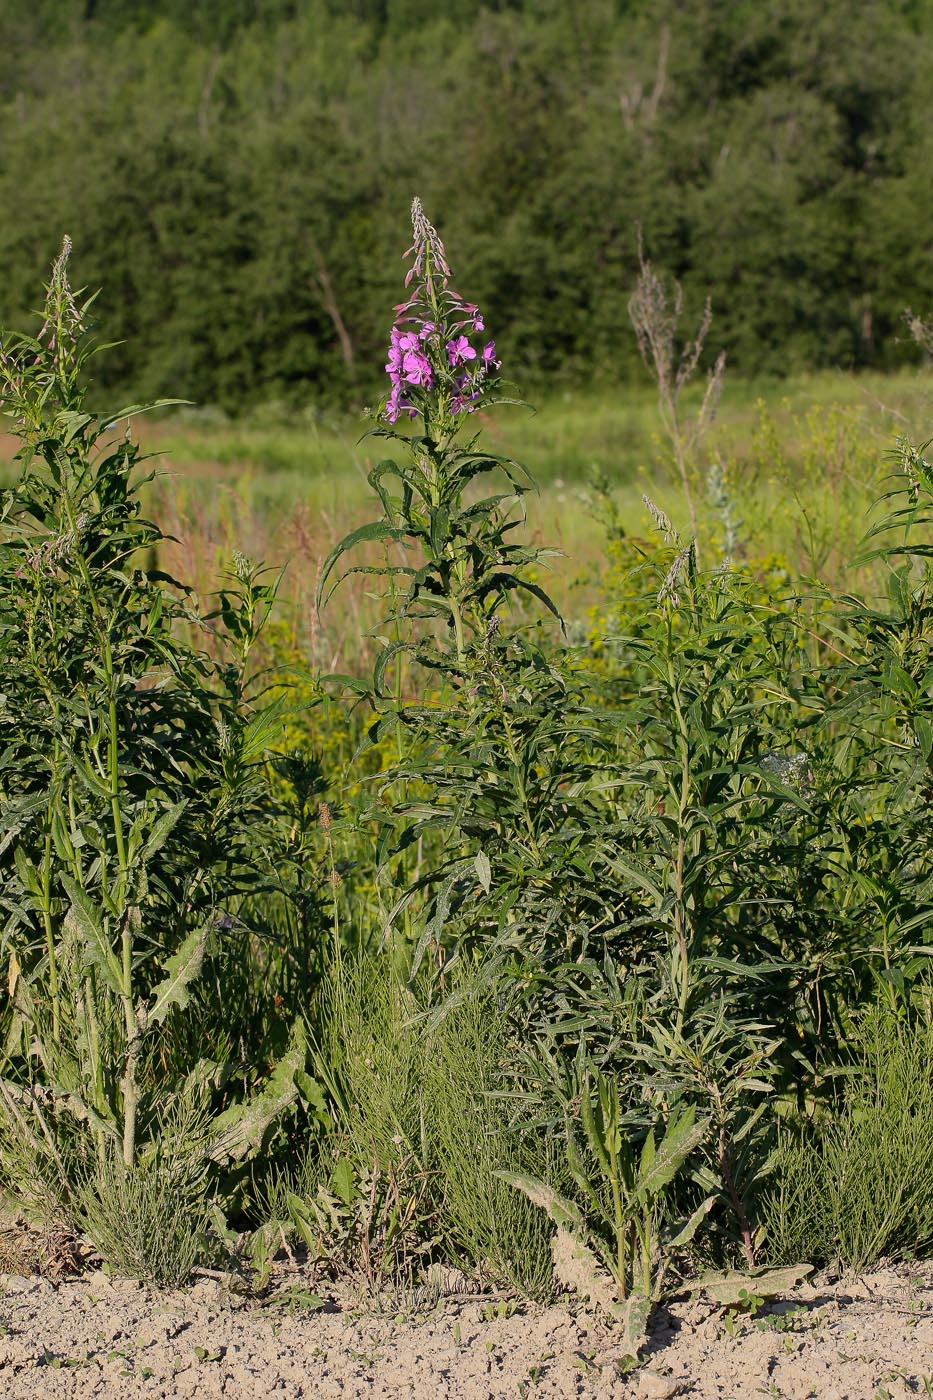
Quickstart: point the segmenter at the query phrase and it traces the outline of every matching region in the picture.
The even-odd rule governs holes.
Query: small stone
[[[648,1400],[669,1400],[681,1391],[683,1383],[671,1377],[647,1370],[642,1370],[638,1378],[638,1394]]]
[[[2,1279],[2,1286],[0,1286],[0,1294],[7,1295],[23,1295],[39,1291],[41,1286],[41,1279],[33,1276],[5,1275]]]

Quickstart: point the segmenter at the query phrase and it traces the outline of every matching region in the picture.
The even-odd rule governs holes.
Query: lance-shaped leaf
[[[690,1291],[697,1293],[704,1292],[714,1301],[728,1307],[742,1304],[751,1296],[763,1299],[780,1295],[794,1288],[814,1270],[810,1264],[773,1268],[766,1265],[746,1272],[732,1271],[704,1274]]]
[[[262,756],[271,745],[273,739],[278,740],[284,726],[283,717],[290,707],[291,703],[290,696],[285,695],[267,705],[244,729],[240,737],[239,748],[240,756],[243,762],[253,762]]]
[[[474,858],[474,865],[476,872],[477,878],[484,891],[488,894],[491,886],[491,865],[488,857],[482,850],[477,852]]]
[[[0,855],[23,828],[36,814],[49,806],[49,796],[46,792],[31,795],[5,805],[0,813]]]
[[[71,906],[65,921],[83,940],[87,961],[100,971],[108,987],[117,995],[123,995],[122,968],[104,931],[100,914],[85,891],[69,876],[62,874],[62,882],[71,900]]]
[[[670,1249],[681,1248],[692,1240],[701,1224],[709,1213],[715,1203],[716,1196],[709,1196],[694,1211],[681,1229],[667,1242]]]
[[[163,965],[164,979],[156,986],[148,1011],[148,1024],[158,1024],[164,1021],[171,1007],[182,1009],[188,1004],[190,986],[201,973],[211,925],[207,924],[189,933],[175,953],[167,959]]]
[[[17,845],[14,849],[14,862],[20,882],[24,889],[37,898],[42,898],[42,888],[40,878],[35,866],[21,847]]]
[[[391,540],[397,542],[404,542],[404,533],[383,521],[374,521],[360,527],[350,533],[332,549],[323,563],[318,583],[317,598],[317,605],[319,609],[324,599],[325,588],[330,575],[341,556],[359,544],[365,542]]]
[[[544,1209],[555,1225],[562,1229],[581,1232],[585,1229],[582,1215],[575,1203],[562,1196],[546,1183],[530,1175],[506,1171],[501,1171],[496,1173],[499,1178],[521,1191],[537,1206]]]
[[[299,1019],[293,1025],[288,1051],[276,1065],[263,1088],[249,1100],[233,1105],[218,1116],[213,1126],[213,1141],[208,1154],[211,1160],[222,1163],[242,1160],[260,1147],[267,1128],[298,1098],[299,1089],[295,1079],[296,1072],[304,1068],[306,1056],[306,1035],[303,1022]]]
[[[144,863],[149,861],[162,847],[178,821],[187,804],[187,799],[183,799],[167,809],[156,821],[144,845],[142,858]]]
[[[644,1154],[634,1195],[635,1200],[649,1198],[657,1194],[669,1184],[686,1160],[700,1145],[706,1133],[707,1121],[694,1122],[694,1109],[689,1108],[677,1118],[672,1118],[662,1139],[653,1152]]]

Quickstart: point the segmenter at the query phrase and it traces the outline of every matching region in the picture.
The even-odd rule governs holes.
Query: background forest
[[[546,376],[571,384],[631,379],[641,371],[625,308],[637,271],[637,226],[655,265],[682,281],[689,310],[711,295],[718,341],[735,373],[780,375],[825,366],[889,368],[917,356],[901,326],[905,305],[924,315],[933,303],[931,132],[926,91],[933,53],[930,0],[784,0],[777,6],[717,0],[504,0],[473,7],[428,0],[3,0],[1,24],[0,319],[20,327],[34,302],[35,277],[71,233],[78,284],[104,287],[99,310],[119,348],[100,369],[106,383],[144,395],[175,393],[235,410],[256,402],[366,401],[372,394],[384,340],[384,308],[394,302],[399,233],[413,190],[421,192],[459,266],[468,266],[514,378],[525,387]]]

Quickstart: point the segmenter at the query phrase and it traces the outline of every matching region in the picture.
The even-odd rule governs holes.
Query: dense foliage
[[[194,6],[169,0],[7,0],[0,23],[0,115],[5,135],[0,184],[0,311],[6,324],[25,324],[37,263],[52,257],[64,228],[74,237],[80,280],[105,287],[101,306],[113,337],[127,342],[99,369],[106,381],[156,396],[183,384],[189,397],[235,409],[251,401],[365,400],[371,389],[398,246],[395,233],[414,187],[446,213],[443,233],[461,265],[470,265],[515,377],[620,378],[639,372],[624,310],[637,272],[636,225],[656,266],[679,277],[696,308],[712,292],[718,345],[744,373],[822,366],[885,366],[912,352],[898,331],[905,304],[923,314],[933,302],[933,273],[920,230],[931,223],[931,128],[925,88],[933,54],[929,0],[796,0],[779,6],[671,0],[522,0],[458,8],[421,0],[342,4],[326,0],[218,0]]]
[[[318,570],[320,605],[362,573],[382,604],[371,676],[321,676],[296,654],[297,636],[267,629],[277,594],[262,570],[237,554],[209,610],[157,566],[164,535],[142,516],[134,408],[91,411],[89,306],[68,280],[69,240],[53,266],[40,331],[0,339],[0,411],[19,443],[14,484],[0,497],[0,874],[5,993],[0,1001],[0,1188],[120,1271],[173,1284],[208,1262],[239,1288],[267,1294],[279,1245],[303,1244],[308,1270],[430,1302],[438,1265],[455,1261],[478,1279],[545,1296],[559,1288],[587,1298],[618,1324],[620,1354],[638,1357],[652,1306],[690,1274],[721,1303],[757,1305],[825,1261],[862,1265],[933,1241],[933,1105],[927,1061],[932,1031],[933,466],[903,437],[861,551],[873,587],[849,594],[738,557],[721,467],[718,546],[693,508],[694,449],[710,405],[686,417],[679,398],[698,362],[700,338],[680,344],[679,303],[643,261],[635,324],[654,369],[687,509],[707,532],[689,539],[646,497],[657,535],[636,540],[612,525],[601,615],[589,637],[569,637],[539,579],[545,550],[522,542],[529,472],[484,445],[485,425],[505,395],[486,311],[456,292],[443,241],[415,198],[406,289],[388,333],[386,376],[369,435],[390,453],[369,469],[375,515],[335,545]]]

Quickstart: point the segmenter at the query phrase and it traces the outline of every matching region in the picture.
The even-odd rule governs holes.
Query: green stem
[[[93,580],[83,553],[76,549],[76,558],[100,637],[104,674],[108,695],[108,746],[107,773],[111,814],[118,866],[117,899],[112,900],[121,923],[121,995],[126,1043],[124,1076],[122,1080],[124,1125],[123,1140],[123,1161],[130,1168],[135,1160],[136,1131],[139,1094],[136,1076],[141,1048],[142,1027],[137,1023],[133,997],[133,947],[132,926],[126,905],[128,890],[128,863],[120,795],[119,736],[113,656],[108,627],[93,586]],[[102,892],[106,893],[106,871],[102,861],[101,877]],[[74,530],[74,513],[70,502],[65,503]]]
[[[624,1301],[627,1295],[627,1250],[625,1218],[619,1179],[617,1157],[613,1152],[610,1156],[611,1169],[610,1179],[613,1202],[617,1253],[616,1263],[617,1281],[620,1301]]]
[[[668,659],[668,678],[672,704],[677,723],[677,729],[680,751],[680,778],[678,795],[678,836],[674,875],[675,886],[674,925],[681,965],[676,1029],[678,1036],[682,1033],[689,994],[689,953],[685,893],[685,871],[687,842],[686,822],[691,792],[689,733],[681,705],[672,659]]]
[[[462,668],[465,664],[466,656],[464,631],[462,613],[458,603],[454,597],[449,597],[449,602],[454,626],[458,665]]]
[[[42,916],[46,939],[46,944],[49,962],[49,992],[52,1009],[52,1027],[53,1041],[57,1046],[60,1042],[60,997],[57,958],[54,927],[51,912],[51,857],[52,853],[51,808],[49,814],[49,824],[46,833],[42,875]]]
[[[532,816],[523,769],[520,760],[512,726],[500,694],[497,694],[497,702],[506,742],[506,748],[514,769],[524,824],[528,835],[530,850],[539,867],[542,863],[542,857]],[[499,678],[494,678],[497,686]]]

